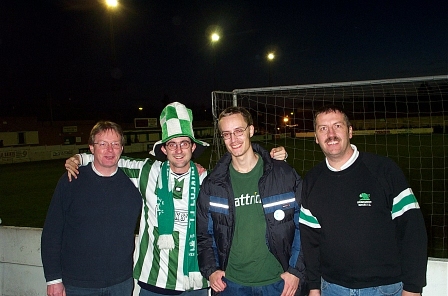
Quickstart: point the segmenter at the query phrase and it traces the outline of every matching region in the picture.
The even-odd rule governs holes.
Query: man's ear
[[[192,143],[191,152],[193,153],[195,151],[196,147],[196,143],[194,142]]]
[[[90,152],[93,154],[94,154],[94,146],[93,145],[89,145]]]
[[[167,155],[167,151],[165,146],[163,144],[161,147],[161,151],[166,155]]]
[[[251,138],[254,134],[254,127],[255,126],[251,125],[249,127],[249,135]]]

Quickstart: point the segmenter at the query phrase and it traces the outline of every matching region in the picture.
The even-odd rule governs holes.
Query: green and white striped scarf
[[[184,277],[184,289],[188,290],[193,288],[202,286],[202,277],[199,271],[197,256],[196,225],[196,200],[200,189],[199,175],[196,167],[194,163],[190,160],[190,184],[188,204],[188,221],[184,259],[183,269]],[[158,177],[156,192],[158,199],[158,227],[160,236],[157,243],[160,249],[167,249],[172,250],[175,246],[172,234],[174,229],[174,205],[172,188],[169,185],[170,170],[169,165],[169,161],[165,161],[162,165],[160,173]]]

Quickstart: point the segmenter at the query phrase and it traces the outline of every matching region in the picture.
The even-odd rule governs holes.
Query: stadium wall
[[[6,164],[24,162],[58,159],[65,159],[77,153],[81,153],[89,151],[89,146],[85,144],[83,145],[63,145],[41,146],[31,146],[9,147],[0,148],[0,164]],[[144,142],[140,143],[133,143],[124,147],[125,153],[130,153],[148,151],[151,149],[154,142]]]
[[[351,123],[354,129],[360,130],[377,129],[406,129],[418,127],[445,127],[447,123],[446,117],[442,116],[434,116],[428,117],[423,116],[421,117],[412,117],[390,118],[362,119],[364,120],[350,120]]]
[[[87,144],[78,145],[74,144],[72,145],[31,146],[7,147],[0,148],[0,164],[4,164],[24,162],[58,159],[65,159],[77,153],[87,152],[89,148]],[[433,133],[433,128],[412,128],[410,129],[390,129],[354,130],[354,134],[363,135],[386,134],[418,134]],[[133,143],[124,146],[124,151],[127,153],[142,152],[152,150],[152,146],[160,137],[151,137],[148,142],[141,142]],[[259,141],[270,140],[273,136],[270,134],[265,134],[263,135],[254,135],[252,141]],[[295,137],[299,138],[304,137],[314,137],[314,132],[302,132],[300,133],[295,133]],[[203,135],[201,132],[197,133],[199,137],[204,136],[208,136],[210,131],[208,129]],[[281,138],[287,136],[286,134],[277,134],[276,137]]]

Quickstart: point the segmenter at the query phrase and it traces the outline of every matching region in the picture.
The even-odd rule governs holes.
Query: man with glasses
[[[131,295],[134,285],[132,275],[135,227],[142,205],[141,195],[122,170],[118,170],[118,161],[122,153],[124,140],[121,127],[113,122],[101,121],[94,126],[90,134],[89,141],[90,150],[95,157],[92,165],[80,168],[81,173],[78,179],[70,184],[65,174],[59,180],[49,207],[42,234],[41,251],[44,272],[47,283],[47,295],[52,296],[69,295],[109,295],[114,296]]]
[[[144,202],[141,215],[140,226],[134,271],[134,277],[141,289],[139,294],[144,296],[165,295],[192,295],[204,296],[208,294],[208,282],[200,273],[198,268],[196,246],[196,199],[200,185],[206,176],[207,172],[200,173],[191,160],[198,157],[209,144],[194,138],[192,122],[193,118],[192,111],[180,103],[176,102],[168,105],[164,108],[160,116],[160,122],[162,129],[162,139],[154,144],[151,154],[155,156],[157,160],[148,159],[134,159],[122,157],[118,164],[131,179],[141,192]],[[275,157],[284,159],[286,152],[282,149],[276,149]],[[92,160],[92,155],[82,154],[82,165]],[[76,169],[73,162],[69,159],[66,164],[72,171]]]
[[[210,282],[211,289],[223,296],[232,295],[273,295],[290,296],[298,294],[299,280],[303,280],[305,269],[301,248],[298,218],[300,210],[302,180],[293,168],[283,161],[272,160],[267,152],[258,145],[251,142],[254,130],[251,114],[243,107],[229,107],[220,114],[218,124],[223,139],[228,152],[220,160],[214,169],[202,184],[197,203],[197,229],[198,259],[201,272]]]

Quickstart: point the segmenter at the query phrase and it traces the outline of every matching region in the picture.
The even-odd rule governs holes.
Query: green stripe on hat
[[[192,158],[198,157],[209,145],[208,143],[195,139],[192,123],[193,117],[192,111],[179,102],[175,102],[166,106],[162,111],[160,117],[160,123],[162,130],[162,139],[154,144],[153,149],[150,153],[155,156],[159,161],[166,161],[166,155],[161,151],[161,146],[168,141],[174,138],[181,137],[189,137],[196,145],[196,149],[193,151]]]
[[[174,137],[183,136],[187,136],[194,139],[194,134],[192,124],[193,115],[191,110],[187,108],[181,103],[176,102],[170,104],[166,106],[162,112],[160,117],[160,121],[162,129],[162,142],[165,142],[170,139]]]

